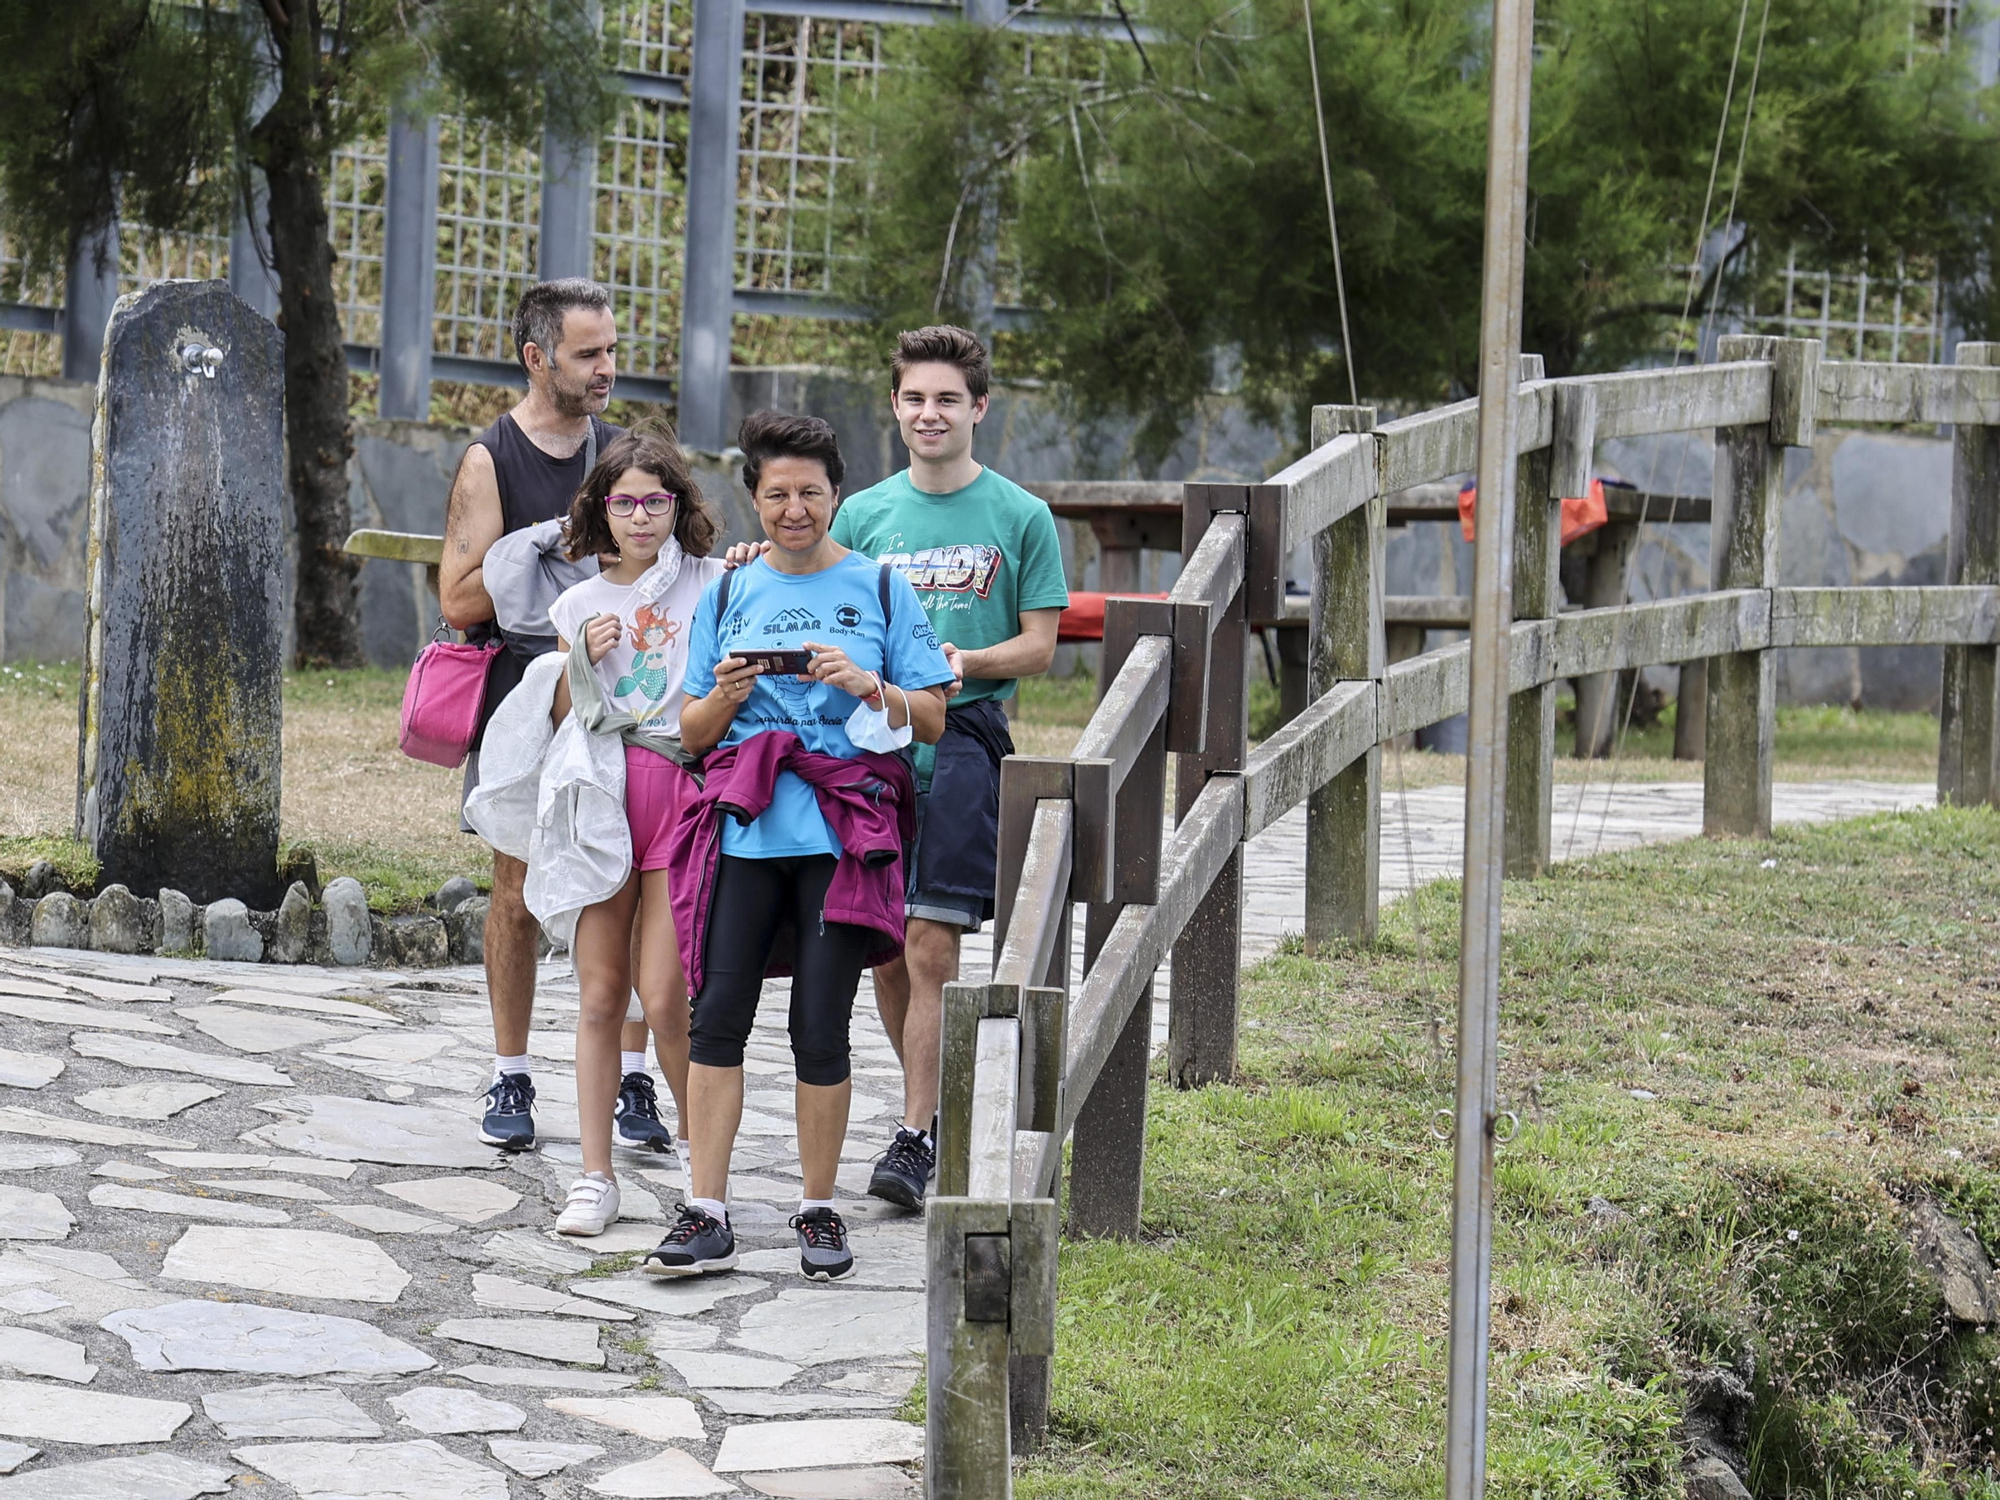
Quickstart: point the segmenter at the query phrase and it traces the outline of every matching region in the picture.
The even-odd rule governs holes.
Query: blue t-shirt
[[[899,573],[889,578],[890,619],[882,619],[878,564],[852,552],[830,568],[809,575],[786,575],[761,558],[731,575],[727,614],[720,622],[716,615],[721,579],[709,585],[694,613],[683,690],[695,699],[713,691],[715,666],[734,648],[799,649],[808,641],[841,649],[857,666],[910,691],[948,683],[953,676],[913,588]],[[838,688],[788,675],[768,674],[758,677],[720,743],[732,746],[766,730],[791,730],[810,751],[842,758],[859,756],[844,727],[860,700]],[[791,772],[780,772],[770,807],[747,827],[724,819],[722,852],[739,858],[769,858],[842,852],[807,783]]]

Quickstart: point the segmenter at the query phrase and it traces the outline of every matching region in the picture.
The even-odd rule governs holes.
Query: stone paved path
[[[868,1162],[893,1121],[900,1076],[865,993],[856,1013],[856,1120],[840,1177],[859,1273],[834,1287],[802,1282],[787,1222],[799,1195],[783,1005],[766,1004],[749,1052],[750,1094],[731,1192],[744,1263],[737,1276],[662,1283],[627,1268],[657,1238],[676,1191],[669,1161],[629,1156],[619,1165],[631,1222],[594,1241],[559,1240],[548,1231],[579,1158],[570,1078],[575,990],[564,969],[545,965],[534,1035],[544,1149],[509,1160],[473,1140],[491,1045],[482,975],[467,968],[404,974],[0,950],[0,1476],[0,1500],[177,1500],[244,1487],[259,1495],[419,1500],[522,1500],[531,1496],[912,1496],[922,1430],[894,1416],[920,1374],[922,1220],[861,1196]],[[1247,959],[1259,957],[1302,920],[1302,818],[1294,815],[1258,839],[1250,859]],[[1698,785],[1621,787],[1602,840],[1606,849],[1698,832]],[[1818,820],[1929,802],[1928,788],[1846,783],[1778,789],[1780,820]],[[1419,879],[1456,868],[1461,792],[1441,787],[1410,794],[1411,840]],[[1385,814],[1385,900],[1407,884],[1399,808]],[[1578,823],[1577,854],[1596,846],[1601,787]],[[1576,791],[1558,788],[1557,844],[1563,849]]]

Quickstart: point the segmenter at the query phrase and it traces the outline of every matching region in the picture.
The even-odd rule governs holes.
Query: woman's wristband
[[[884,682],[879,673],[869,672],[865,674],[870,677],[874,683],[874,692],[863,697],[862,702],[886,712],[886,691]]]

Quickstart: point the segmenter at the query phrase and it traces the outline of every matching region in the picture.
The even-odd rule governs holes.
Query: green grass
[[[1951,1323],[1904,1242],[1905,1205],[1923,1194],[2000,1240],[2000,959],[2000,816],[1949,810],[1782,833],[1770,843],[1700,841],[1605,858],[1507,888],[1500,1095],[1523,1127],[1497,1157],[1490,1438],[1491,1492],[1498,1497],[1679,1497],[1698,1392],[1741,1381],[1735,1442],[1759,1496],[2000,1497],[1992,1466],[2000,1343]],[[1142,1240],[1064,1244],[1050,1449],[1023,1465],[1023,1496],[1436,1496],[1441,1490],[1451,1148],[1430,1134],[1435,1111],[1451,1103],[1458,890],[1444,882],[1386,912],[1380,943],[1315,959],[1287,950],[1247,977],[1240,1075],[1233,1084],[1181,1094],[1156,1079],[1150,1102]]]
[[[1779,762],[1821,768],[1823,772],[1924,778],[1935,775],[1939,724],[1934,714],[1861,710],[1831,705],[1779,706],[1774,756]],[[1627,732],[1623,754],[1631,759],[1666,759],[1672,756],[1677,704],[1669,702],[1655,723],[1642,727],[1635,725]],[[1566,749],[1573,741],[1574,703],[1565,696],[1558,700],[1558,744]]]

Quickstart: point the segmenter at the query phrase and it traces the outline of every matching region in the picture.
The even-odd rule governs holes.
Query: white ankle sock
[[[503,1075],[529,1075],[531,1071],[529,1055],[525,1054],[510,1056],[495,1054],[494,1076],[496,1080]]]
[[[726,1226],[728,1222],[727,1206],[722,1202],[697,1198],[691,1198],[688,1205],[708,1215]]]
[[[646,1054],[643,1050],[635,1051],[621,1051],[621,1073],[625,1075],[636,1073],[644,1074],[647,1070]]]
[[[834,1200],[816,1200],[801,1198],[798,1211],[802,1214],[817,1209],[832,1209],[836,1207]]]

